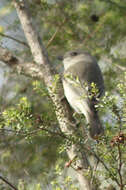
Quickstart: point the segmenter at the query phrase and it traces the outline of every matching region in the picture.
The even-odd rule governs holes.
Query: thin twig
[[[51,130],[49,130],[45,127],[40,127],[37,129],[32,131],[27,133],[27,132],[13,130],[11,129],[3,129],[5,128],[1,129],[0,130],[1,131],[5,131],[14,133],[18,135],[22,135],[26,137],[31,135],[35,135],[37,133],[41,131],[45,131],[53,135],[60,136],[64,138],[67,138],[68,140],[68,137],[62,133],[60,132],[55,132]]]
[[[91,183],[93,186],[93,182],[95,175],[95,173],[97,169],[99,162],[99,161],[98,159],[92,170],[91,177]]]
[[[61,24],[60,24],[52,36],[49,40],[47,44],[46,48],[48,48],[55,38],[55,37],[60,30],[64,23],[65,23],[66,19],[65,18],[61,26]]]
[[[17,42],[29,48],[28,44],[25,42],[19,40],[11,36],[7,35],[4,34],[0,32],[0,35],[6,38],[8,38]]]
[[[89,151],[99,162],[103,165],[106,170],[107,172],[108,170],[108,172],[112,177],[112,179],[116,182],[119,187],[120,185],[120,184],[118,180],[112,173],[108,167],[104,162],[102,159],[100,159],[98,155],[92,150],[91,151],[89,146],[89,148],[87,147],[84,148],[88,150],[86,151]]]
[[[124,6],[122,6],[113,1],[110,0],[107,2],[113,5],[114,5],[120,9],[121,9],[125,10],[126,8],[126,6],[122,5]]]
[[[118,146],[118,152],[119,156],[118,160],[119,160],[118,168],[118,172],[120,180],[120,190],[123,190],[124,184],[123,186],[123,181],[121,173],[122,165],[122,153],[120,148],[120,144],[118,144],[117,148]]]
[[[7,180],[1,176],[0,175],[0,179],[10,186],[12,189],[17,190],[19,190],[14,186]]]
[[[88,40],[93,38],[93,36],[94,38],[96,33],[97,33],[104,23],[104,19],[103,22],[99,23],[99,24],[93,32],[88,34],[86,38],[84,39],[83,44],[86,45],[86,43]]]
[[[60,136],[64,138],[69,138],[67,136],[60,132],[55,132],[51,130],[46,129],[48,128],[43,127],[39,127],[39,129],[35,130],[32,131],[26,134],[26,136],[33,135],[36,133],[40,132],[41,131],[45,131],[53,135]]]
[[[47,44],[46,48],[48,48],[52,42],[55,38],[55,37],[58,32],[60,28],[57,28],[55,32],[49,40]]]

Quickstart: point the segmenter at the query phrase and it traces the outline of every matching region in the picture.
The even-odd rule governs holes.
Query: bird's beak
[[[61,56],[57,56],[57,59],[61,61],[63,61],[63,56],[59,55]]]

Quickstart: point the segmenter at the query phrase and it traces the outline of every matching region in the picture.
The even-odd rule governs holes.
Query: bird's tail
[[[100,120],[97,111],[96,113],[92,113],[92,115],[89,114],[88,119],[89,124],[89,128],[90,136],[94,139],[98,139],[99,137],[99,136],[103,135],[104,131],[103,127]]]
[[[87,121],[89,124],[89,128],[90,136],[94,139],[98,139],[99,136],[103,135],[104,131],[103,127],[99,118],[98,112],[95,107],[94,104],[90,104],[89,101],[87,105],[87,101],[84,107],[83,105],[84,109],[82,111],[85,116]]]

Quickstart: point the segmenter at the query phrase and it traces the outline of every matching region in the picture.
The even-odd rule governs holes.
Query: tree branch
[[[25,137],[37,134],[39,132],[43,131],[47,132],[52,135],[59,136],[63,138],[65,138],[69,140],[70,140],[70,138],[66,136],[66,135],[61,132],[58,132],[47,129],[47,126],[40,126],[38,129],[30,131],[31,132],[26,132],[18,130],[17,132],[17,130],[7,129],[1,128],[0,131],[1,133],[4,132],[4,131],[13,133],[19,135],[25,136]]]
[[[12,189],[17,190],[19,190],[14,186],[7,180],[1,176],[0,175],[0,179],[10,186]]]
[[[48,55],[42,42],[40,38],[32,24],[31,19],[32,18],[29,12],[28,1],[23,0],[21,1],[13,0],[14,5],[16,9],[22,25],[27,40],[31,50],[33,56],[36,63],[40,69],[40,70],[43,74],[44,81],[46,85],[51,98],[53,103],[55,107],[56,116],[59,123],[60,128],[62,132],[71,136],[71,135],[75,134],[75,130],[73,126],[74,125],[71,125],[72,121],[69,119],[71,114],[68,110],[70,109],[67,109],[69,106],[67,104],[62,103],[61,99],[61,95],[62,87],[56,89],[56,92],[55,90],[53,80],[54,82],[54,72],[52,71]],[[87,176],[83,175],[85,171],[85,170],[89,169],[90,166],[85,153],[85,151],[83,155],[83,150],[79,151],[77,151],[81,149],[77,145],[73,144],[71,148],[71,149],[68,150],[68,154],[70,158],[71,159],[77,155],[78,159],[76,163],[75,161],[75,166],[76,166],[82,170],[77,170],[78,179],[82,188],[86,190],[90,190],[94,189],[91,186],[90,181]],[[67,105],[67,108],[66,109],[66,105]]]
[[[18,43],[19,43],[29,48],[28,44],[25,42],[19,40],[11,36],[3,34],[4,33],[0,32],[0,35],[6,38],[8,38],[17,42]]]
[[[23,60],[19,60],[17,57],[13,56],[13,54],[8,50],[0,46],[0,61],[2,61],[7,65],[13,69],[19,74],[23,74],[29,76],[33,78],[36,78],[43,79],[43,72],[41,70],[40,66],[39,66],[32,62],[24,62]]]

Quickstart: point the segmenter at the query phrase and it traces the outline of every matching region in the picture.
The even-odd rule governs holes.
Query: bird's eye
[[[79,54],[76,52],[71,52],[71,56],[75,56]]]

